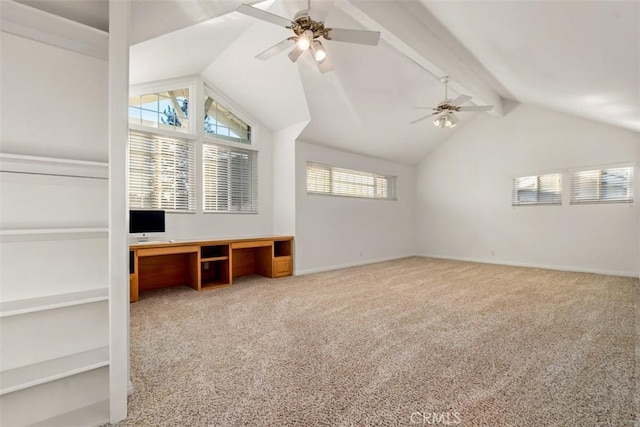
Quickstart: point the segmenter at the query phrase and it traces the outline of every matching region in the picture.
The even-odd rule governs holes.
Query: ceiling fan
[[[456,126],[459,121],[453,112],[468,111],[488,111],[492,109],[493,105],[475,106],[459,106],[472,98],[466,95],[461,95],[454,100],[448,99],[448,87],[449,77],[445,76],[440,80],[444,84],[445,92],[445,99],[438,104],[435,108],[430,108],[435,112],[410,122],[412,124],[419,122],[435,115],[436,117],[433,122],[435,126],[442,128],[451,128]],[[420,108],[429,108],[431,107],[417,107]]]
[[[241,4],[236,11],[292,30],[295,34],[257,55],[257,59],[266,60],[288,48],[293,47],[287,57],[294,63],[306,50],[310,50],[319,69],[323,74],[332,70],[332,65],[327,57],[327,53],[320,40],[321,37],[327,40],[354,43],[374,46],[378,44],[380,33],[372,31],[335,28],[326,28],[323,21],[313,20],[310,16],[310,0],[308,0],[307,9],[297,12],[292,20],[273,14],[246,4]]]

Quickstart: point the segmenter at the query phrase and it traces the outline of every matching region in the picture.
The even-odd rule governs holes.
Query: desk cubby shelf
[[[200,268],[201,282],[200,289],[209,289],[223,286],[227,286],[231,284],[231,274],[229,259],[229,254],[230,248],[229,244],[213,244],[201,246],[201,259]]]

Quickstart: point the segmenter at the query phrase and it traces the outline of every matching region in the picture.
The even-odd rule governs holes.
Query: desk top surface
[[[294,236],[253,236],[251,237],[247,237],[235,238],[231,237],[227,238],[210,238],[194,240],[195,239],[175,240],[163,240],[143,242],[133,243],[129,245],[130,249],[142,249],[160,247],[166,247],[190,245],[203,245],[228,244],[238,242],[265,241],[273,240],[274,241],[282,241],[293,240]]]

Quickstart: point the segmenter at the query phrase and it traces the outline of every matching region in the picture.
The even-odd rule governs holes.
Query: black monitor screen
[[[130,210],[129,225],[129,233],[144,233],[165,232],[165,212],[156,210]]]

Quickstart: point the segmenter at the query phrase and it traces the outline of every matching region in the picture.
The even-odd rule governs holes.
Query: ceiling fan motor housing
[[[325,29],[323,22],[319,21],[315,21],[311,19],[306,10],[297,12],[294,18],[292,26],[290,27],[298,37],[302,36],[307,29],[313,32],[313,40],[321,36],[328,38],[327,33],[328,29]]]

